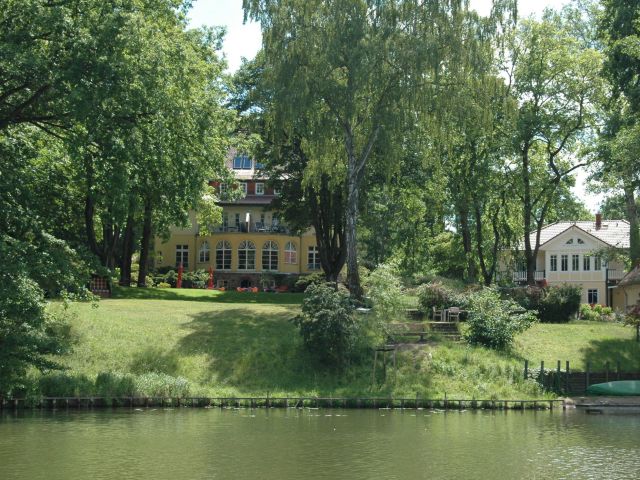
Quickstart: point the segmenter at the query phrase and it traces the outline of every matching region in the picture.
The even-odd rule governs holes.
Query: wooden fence
[[[524,370],[524,378],[534,379],[547,390],[563,395],[581,395],[586,393],[587,388],[591,385],[595,384],[621,380],[640,380],[640,372],[631,372],[623,370],[619,361],[613,367],[610,363],[606,363],[604,370],[596,371],[592,370],[590,363],[587,363],[586,371],[576,371],[571,369],[570,362],[566,361],[563,366],[562,361],[557,361],[556,365],[551,366],[541,362],[539,366],[531,367],[525,359]]]
[[[192,407],[209,408],[213,407],[228,408],[357,408],[390,409],[443,409],[452,410],[475,409],[514,410],[566,408],[563,400],[514,400],[442,398],[438,399],[424,399],[417,396],[413,398],[371,397],[350,398],[342,397],[267,397],[196,397],[180,398],[158,397],[42,397],[31,399],[5,398],[0,397],[0,410],[30,408],[54,410],[59,409],[82,409],[123,407],[134,408],[159,407],[163,408]]]

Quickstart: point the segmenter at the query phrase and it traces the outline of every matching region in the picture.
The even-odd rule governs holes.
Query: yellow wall
[[[187,270],[203,269],[207,271],[211,265],[215,270],[215,249],[218,242],[227,240],[231,245],[232,255],[231,270],[225,270],[232,273],[262,272],[262,253],[263,245],[268,241],[276,242],[278,246],[278,270],[269,272],[294,274],[315,272],[308,269],[307,260],[308,247],[316,245],[315,235],[308,233],[298,236],[270,233],[239,233],[235,232],[219,233],[207,236],[198,236],[194,234],[184,234],[175,232],[171,235],[168,241],[164,242],[160,238],[155,238],[155,268],[170,266],[175,267],[176,251],[176,245],[188,245],[188,265]],[[238,247],[242,241],[250,241],[254,243],[256,248],[256,269],[251,271],[245,270],[238,270]],[[297,262],[293,264],[285,263],[285,246],[289,241],[295,245],[297,252]],[[199,251],[201,246],[206,240],[209,244],[210,255],[209,262],[199,262]]]

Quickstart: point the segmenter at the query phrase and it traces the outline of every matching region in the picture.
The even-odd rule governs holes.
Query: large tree
[[[590,48],[574,35],[564,17],[556,12],[546,10],[541,21],[527,19],[520,24],[511,47],[509,67],[506,71],[511,82],[512,92],[519,105],[515,141],[517,156],[513,169],[519,178],[519,186],[515,190],[522,204],[524,236],[524,253],[527,270],[527,282],[534,285],[537,253],[539,249],[541,231],[548,218],[549,211],[557,199],[558,190],[572,173],[585,164],[575,157],[579,144],[593,136],[597,111],[596,106],[602,91],[602,83],[598,74],[602,63],[601,54],[594,48]]]
[[[414,124],[417,113],[426,107],[427,91],[438,81],[456,26],[463,17],[462,1],[456,0],[403,1],[399,2],[366,0],[286,0],[243,0],[246,15],[260,21],[263,29],[263,50],[267,67],[264,74],[274,91],[274,119],[282,129],[294,125],[299,117],[310,115],[309,129],[305,134],[315,152],[341,145],[344,151],[341,161],[345,166],[347,275],[349,290],[356,297],[362,295],[358,270],[357,229],[360,189],[367,165],[375,146],[380,161],[387,161],[384,140]]]

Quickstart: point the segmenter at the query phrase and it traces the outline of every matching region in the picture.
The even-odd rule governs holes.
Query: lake
[[[166,409],[27,412],[0,414],[0,479],[245,479],[436,479],[440,478],[471,479],[517,478],[528,479],[608,479],[638,478],[640,469],[640,416],[622,415],[588,415],[579,411],[470,411],[388,410],[198,409]]]

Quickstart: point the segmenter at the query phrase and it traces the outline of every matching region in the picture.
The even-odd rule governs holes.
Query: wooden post
[[[393,355],[393,360],[394,378],[394,385],[396,384],[397,378],[396,356],[396,352],[397,352],[396,348],[394,346]]]
[[[558,392],[559,393],[561,389],[561,362],[559,359],[557,362],[556,382],[555,380],[557,390]]]
[[[566,392],[568,395],[570,392],[569,383],[570,367],[570,363],[567,359],[566,364],[565,382],[565,386]]]
[[[525,360],[524,363],[524,379],[526,380],[528,377],[528,360]]]
[[[587,362],[586,367],[586,384],[585,391],[587,390],[590,385],[590,371],[591,367],[590,362]]]
[[[543,389],[545,385],[544,370],[544,361],[541,361],[540,371],[539,376],[539,382],[543,387]]]

